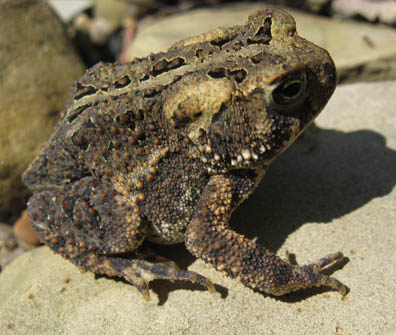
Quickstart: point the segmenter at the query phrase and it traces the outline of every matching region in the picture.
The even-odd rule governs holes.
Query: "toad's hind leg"
[[[29,201],[28,208],[30,218],[42,241],[55,251],[79,266],[95,273],[121,277],[136,286],[146,299],[150,298],[148,287],[148,282],[155,279],[186,280],[200,283],[213,291],[213,285],[210,281],[194,272],[179,270],[174,262],[144,254],[138,248],[143,241],[146,233],[146,226],[140,217],[138,208],[122,196],[93,177],[85,177],[71,184],[60,191],[44,191],[34,194]]]

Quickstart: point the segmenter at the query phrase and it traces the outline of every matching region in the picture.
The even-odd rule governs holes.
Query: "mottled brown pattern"
[[[223,28],[178,42],[166,52],[153,55],[124,64],[96,64],[74,86],[69,103],[51,138],[24,174],[24,182],[35,192],[28,204],[30,217],[42,240],[51,248],[76,264],[94,272],[123,277],[149,298],[148,282],[157,278],[198,282],[213,290],[213,285],[208,279],[190,271],[179,270],[173,262],[145,253],[141,245],[145,239],[161,244],[184,243],[191,252],[224,273],[253,288],[277,295],[312,286],[330,286],[345,295],[346,288],[335,279],[318,273],[323,267],[342,258],[342,253],[333,254],[313,265],[293,266],[281,260],[271,252],[231,230],[227,224],[231,213],[258,185],[271,161],[284,151],[321,111],[334,90],[336,78],[334,65],[327,52],[297,35],[293,18],[281,9],[264,9],[250,17],[246,25]]]

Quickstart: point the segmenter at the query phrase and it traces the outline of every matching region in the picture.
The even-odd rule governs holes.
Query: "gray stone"
[[[64,30],[64,26],[44,1],[32,0],[0,0],[0,141],[0,220],[11,222],[25,205],[27,197],[27,190],[20,180],[21,174],[37,153],[42,144],[49,136],[60,111],[64,108],[69,89],[73,82],[83,73],[83,66],[76,54]]]
[[[109,278],[94,276],[91,272],[80,273],[77,267],[53,253],[45,246],[25,254],[9,265],[0,276],[0,334],[186,334],[319,334],[396,334],[394,295],[396,288],[396,252],[394,238],[396,234],[396,175],[394,171],[396,164],[396,105],[394,97],[396,86],[394,82],[386,82],[356,84],[339,87],[318,120],[321,130],[315,135],[312,152],[302,151],[298,143],[289,150],[273,164],[257,191],[233,215],[232,226],[237,230],[278,252],[282,256],[288,250],[296,254],[298,263],[307,263],[331,252],[342,250],[349,259],[332,274],[351,288],[349,294],[343,300],[337,292],[321,289],[313,289],[280,298],[271,297],[255,292],[209,268],[201,261],[195,261],[182,246],[163,247],[167,254],[181,266],[200,273],[213,280],[221,294],[211,294],[197,285],[160,281],[152,282],[152,301],[147,303],[132,285]]]
[[[394,0],[351,0],[347,1],[343,0],[333,0],[331,4],[332,12],[337,15],[352,17],[360,16],[372,22],[379,22],[392,25],[396,25],[396,4]]]
[[[71,20],[73,18],[78,14],[92,6],[92,1],[90,0],[48,0],[49,5],[50,5],[61,18],[62,20],[67,21]]]

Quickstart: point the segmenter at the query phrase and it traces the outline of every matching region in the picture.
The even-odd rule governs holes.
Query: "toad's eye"
[[[306,86],[306,74],[300,74],[296,76],[289,77],[278,85],[271,95],[271,101],[274,106],[280,107],[289,105],[295,102],[298,98],[302,96],[305,90]]]

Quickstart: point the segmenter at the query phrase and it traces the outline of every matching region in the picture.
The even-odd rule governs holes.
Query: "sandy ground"
[[[152,284],[152,302],[146,303],[136,289],[122,282],[81,272],[71,264],[44,247],[25,254],[7,267],[0,277],[0,334],[214,334],[364,334],[396,334],[395,305],[396,250],[394,239],[396,235],[396,193],[394,187],[396,180],[396,106],[394,98],[396,82],[381,82],[340,87],[317,121],[322,130],[313,138],[313,149],[307,153],[305,143],[298,143],[275,162],[257,192],[235,212],[232,221],[234,229],[251,237],[258,237],[258,241],[283,255],[287,250],[296,254],[298,263],[308,263],[328,253],[342,250],[348,259],[331,274],[349,286],[350,294],[344,299],[336,292],[323,289],[312,289],[281,298],[275,298],[253,291],[230,279],[225,278],[188,254],[182,246],[163,247],[164,254],[176,260],[181,266],[201,273],[216,282],[219,294],[211,294],[196,285],[158,281]]]

